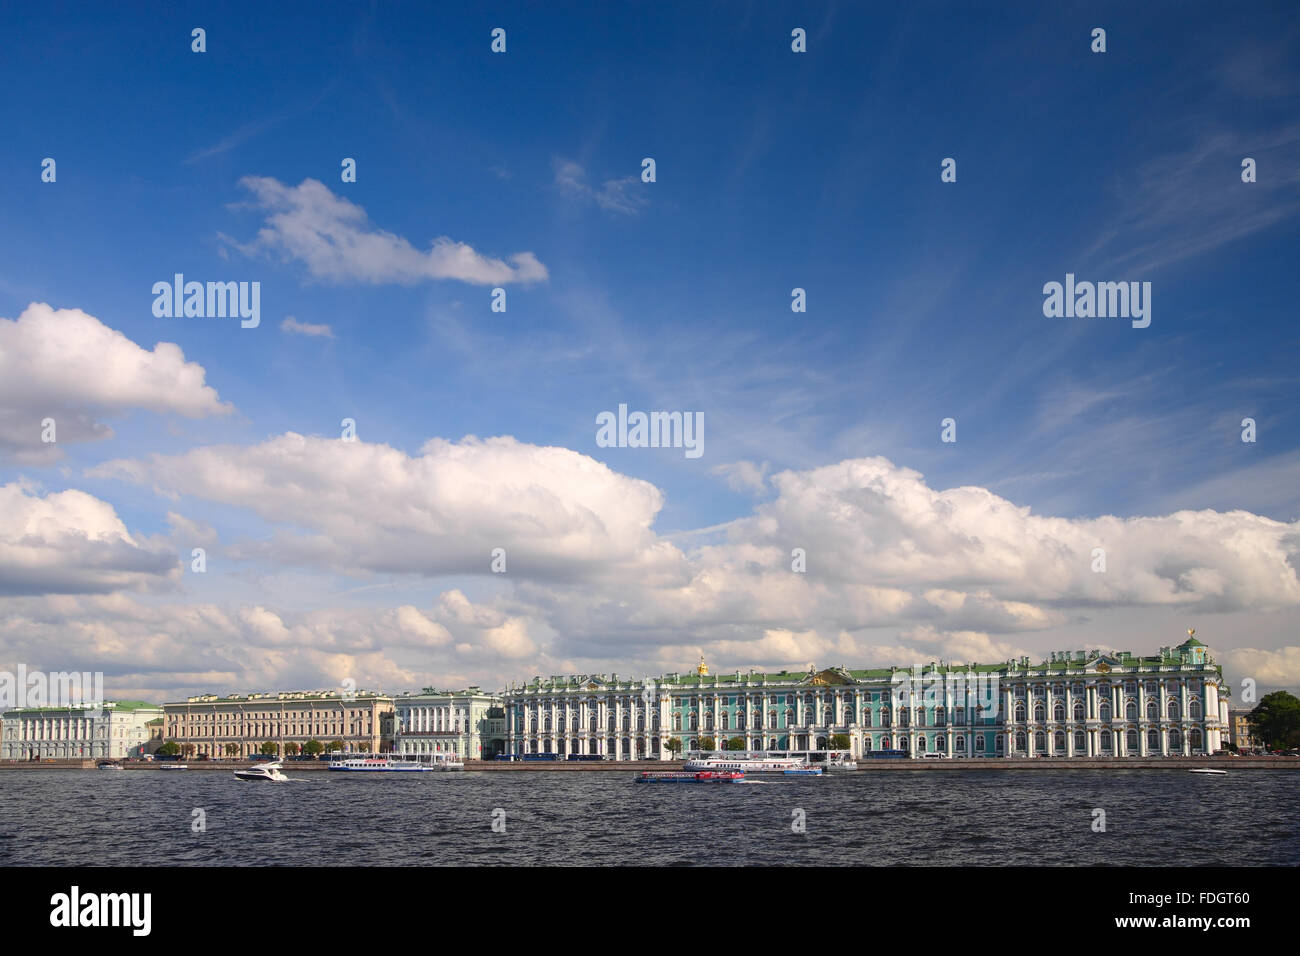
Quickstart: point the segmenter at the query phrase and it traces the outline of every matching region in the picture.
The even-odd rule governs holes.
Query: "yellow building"
[[[368,692],[298,691],[223,697],[203,695],[163,704],[165,725],[162,739],[180,744],[183,753],[221,758],[229,756],[246,757],[260,752],[264,742],[275,744],[279,755],[284,756],[290,743],[300,747],[314,738],[327,746],[334,741],[341,741],[343,752],[379,752],[391,746],[392,697]]]

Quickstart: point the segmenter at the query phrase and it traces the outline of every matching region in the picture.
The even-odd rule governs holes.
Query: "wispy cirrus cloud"
[[[254,195],[253,205],[265,213],[265,223],[255,238],[243,244],[222,236],[247,256],[267,254],[303,264],[313,278],[338,283],[352,282],[412,284],[433,280],[454,280],[477,285],[525,284],[548,280],[549,272],[531,251],[514,253],[504,260],[483,255],[467,244],[444,236],[433,239],[429,250],[419,250],[405,238],[374,226],[361,206],[335,194],[321,182],[308,178],[297,186],[289,186],[273,178],[250,176],[242,178],[239,184]]]
[[[1116,189],[1120,213],[1084,255],[1101,257],[1107,269],[1143,276],[1163,267],[1210,252],[1300,215],[1300,174],[1293,161],[1300,150],[1300,124],[1293,123],[1267,131],[1247,133],[1225,127],[1211,130],[1198,128],[1186,149],[1159,155],[1126,175]],[[1241,163],[1247,156],[1257,161],[1257,182],[1241,182]]]
[[[293,316],[286,316],[280,326],[281,330],[288,333],[314,337],[335,338],[332,328],[327,324],[317,324],[300,322]]]
[[[637,176],[607,179],[599,189],[588,184],[586,170],[576,161],[557,158],[553,162],[555,184],[564,195],[585,202],[593,202],[605,211],[632,216],[649,203],[647,199],[633,191],[640,180]]]

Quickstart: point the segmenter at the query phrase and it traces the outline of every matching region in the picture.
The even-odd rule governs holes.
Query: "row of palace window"
[[[1103,753],[1112,751],[1119,736],[1106,729],[1099,733],[1099,747]],[[1169,750],[1181,750],[1183,746],[1183,735],[1176,727],[1168,731]],[[1139,750],[1139,730],[1128,730],[1125,736],[1126,749],[1134,754]],[[1061,753],[1066,751],[1067,735],[1065,731],[1055,731],[1052,736],[1054,752]],[[1147,751],[1161,751],[1160,731],[1150,729],[1147,733]],[[1191,729],[1186,737],[1192,750],[1201,749],[1203,738],[1200,729]],[[1016,752],[1027,752],[1028,734],[1022,730],[1014,734],[1014,748]],[[1047,750],[1047,733],[1038,730],[1034,735],[1035,752],[1042,753]],[[1075,753],[1086,751],[1086,735],[1084,731],[1074,731],[1073,742]],[[934,751],[946,750],[946,736],[937,733],[933,738]],[[974,748],[978,753],[986,750],[986,736],[977,733],[974,738]],[[954,748],[958,753],[966,750],[966,736],[954,734]],[[922,735],[917,738],[917,752],[927,751],[927,737]],[[1004,751],[1004,735],[995,734],[995,751]],[[870,738],[864,738],[864,750],[869,751],[873,748]],[[889,740],[885,738],[881,741],[882,749],[889,749]],[[900,740],[900,744],[907,745],[907,740]]]
[[[1119,684],[1090,684],[1074,683],[1070,686],[1075,696],[1082,696],[1087,688],[1092,688],[1102,696],[1109,696],[1114,688],[1119,688],[1125,695],[1136,696],[1138,692],[1137,683]],[[1033,684],[1034,696],[1042,696],[1050,689],[1059,696],[1064,693],[1061,684]],[[1175,696],[1180,693],[1182,685],[1179,681],[1168,681],[1165,686],[1167,693]],[[1017,684],[1013,690],[1013,697],[1026,698],[1028,687],[1023,684]],[[1155,683],[1146,683],[1145,688],[1146,696],[1159,696],[1159,685]]]
[[[742,711],[732,715],[725,711],[719,713],[716,729],[713,712],[705,712],[702,720],[695,711],[687,714],[673,713],[671,730],[747,730],[747,717]],[[795,710],[787,709],[782,715],[785,722],[778,722],[778,710],[768,710],[766,725],[761,712],[754,714],[753,730],[796,726]],[[927,709],[901,707],[898,711],[898,727],[910,727],[915,716],[915,726],[927,726]],[[843,720],[836,723],[833,708],[825,708],[821,726],[846,726],[854,723],[855,713],[852,705],[845,705]],[[863,710],[864,726],[890,727],[892,719],[891,709],[885,706],[874,718],[872,710]],[[581,729],[578,719],[567,720],[565,715],[559,714],[554,721],[554,732],[565,734],[570,726],[575,730]],[[933,710],[931,726],[948,726],[946,709],[940,706]],[[959,725],[966,724],[966,707],[956,707],[953,712],[953,722]],[[544,714],[539,720],[542,733],[552,733],[551,714]],[[634,719],[630,711],[622,715],[622,731],[629,732],[633,729]],[[635,730],[645,731],[645,713],[638,710],[635,715]],[[593,713],[588,720],[588,730],[594,734],[600,729],[597,715]],[[529,719],[529,733],[538,734],[539,718],[535,715]],[[607,731],[618,732],[615,715],[610,714],[607,720]],[[976,720],[983,720],[983,707],[976,707],[973,712]],[[653,714],[654,730],[661,729],[658,714]],[[813,716],[805,712],[805,718]]]
[[[224,724],[172,722],[169,726],[168,737],[257,737],[302,736],[340,734],[358,735],[372,733],[373,723],[368,720],[363,722],[355,722],[350,725],[351,729],[344,731],[345,724],[337,722],[315,723],[268,723]]]
[[[898,727],[916,726],[949,726],[947,710],[940,706],[934,709],[930,723],[926,708],[898,708]],[[672,731],[715,730],[714,714],[706,710],[702,719],[693,711],[688,714],[674,713],[672,717]],[[755,714],[753,729],[793,727],[796,720],[795,711],[788,709],[783,712],[784,722],[778,723],[778,710],[768,710],[766,726],[761,712]],[[723,710],[718,716],[716,730],[747,730],[746,716],[742,711],[732,715]],[[622,715],[622,732],[634,730],[646,730],[644,711],[637,711],[634,718],[630,711]],[[565,734],[570,726],[575,730],[582,729],[576,716],[569,722],[562,713],[555,720],[554,732]],[[1166,716],[1173,721],[1181,719],[1182,708],[1178,700],[1170,699],[1166,706]],[[1188,720],[1200,720],[1202,712],[1199,700],[1192,698],[1187,707]],[[1108,699],[1099,703],[1099,720],[1104,722],[1112,720],[1112,708]],[[1085,702],[1077,700],[1072,709],[1073,721],[1085,721]],[[1066,719],[1066,706],[1058,700],[1053,707],[1053,721],[1062,722]],[[891,727],[891,709],[885,706],[877,714],[880,727]],[[1027,711],[1024,702],[1016,702],[1013,721],[1025,723]],[[967,708],[958,707],[953,710],[952,724],[966,724]],[[1149,700],[1146,707],[1147,720],[1160,719],[1157,701]],[[1126,720],[1138,720],[1137,701],[1128,700],[1126,707]],[[1046,707],[1041,701],[1033,707],[1034,721],[1045,721]],[[841,725],[854,724],[854,708],[846,705]],[[822,725],[835,726],[833,708],[824,709]],[[541,718],[542,733],[552,733],[552,718],[548,713]],[[589,717],[588,728],[593,734],[599,730],[598,716],[594,713]],[[863,710],[864,727],[875,726],[872,710]],[[615,715],[609,714],[606,728],[610,733],[618,732]],[[529,720],[529,733],[538,734],[539,720],[535,715]],[[976,706],[973,714],[976,722],[984,718],[983,708]],[[657,713],[653,717],[654,730],[659,730],[659,719]]]
[[[1178,700],[1171,699],[1167,702],[1166,715],[1169,719],[1176,720],[1181,718],[1181,706]],[[1099,702],[1099,720],[1109,722],[1112,718],[1112,704],[1107,698]],[[1194,698],[1188,703],[1187,715],[1190,720],[1201,720],[1201,702]],[[1137,701],[1130,699],[1125,704],[1125,718],[1129,720],[1137,720],[1139,711]],[[1148,700],[1146,704],[1146,720],[1159,720],[1159,707],[1156,700]],[[1083,701],[1077,699],[1072,707],[1073,720],[1082,722],[1085,718],[1085,706]],[[1053,707],[1053,721],[1060,722],[1065,721],[1065,705],[1058,700]],[[1046,710],[1043,702],[1037,702],[1033,707],[1034,721],[1044,722]],[[1017,701],[1014,710],[1014,721],[1025,722],[1026,708],[1023,702]]]
[[[917,737],[915,744],[917,753],[946,752],[947,736],[941,733],[932,735],[932,740],[923,734]],[[1004,735],[1000,733],[988,735],[974,734],[973,743],[975,753],[986,752],[988,736],[993,738],[993,752],[1005,752]],[[1104,729],[1098,736],[1099,751],[1104,754],[1113,752],[1120,736]],[[1168,750],[1177,751],[1183,748],[1183,736],[1177,728],[1168,731]],[[1133,754],[1139,753],[1139,731],[1129,729],[1125,736],[1126,749]],[[1023,730],[1013,735],[1014,752],[1027,753],[1029,737]],[[1067,733],[1057,730],[1052,736],[1054,753],[1066,753]],[[1147,734],[1147,748],[1149,752],[1161,752],[1160,732],[1151,729]],[[1033,734],[1035,753],[1047,753],[1047,734],[1041,730]],[[1200,730],[1194,729],[1186,735],[1189,749],[1201,750],[1203,738]],[[1084,731],[1075,731],[1073,735],[1073,749],[1077,755],[1086,751],[1086,736]],[[640,741],[624,738],[621,750],[623,754],[635,754],[641,751]],[[953,734],[954,752],[965,753],[967,749],[966,735]],[[539,752],[539,741],[526,743],[517,743],[517,752]],[[787,745],[785,740],[773,738],[767,742],[768,749],[780,749]],[[698,738],[691,738],[684,743],[689,750],[699,749]],[[870,736],[863,739],[863,750],[869,753],[874,748]],[[891,749],[893,743],[886,736],[879,741],[880,749]],[[649,741],[649,753],[656,753],[659,748],[659,739]],[[598,753],[598,741],[588,741],[589,753]],[[559,753],[566,753],[566,740],[555,741]],[[551,752],[552,741],[540,742],[542,752]],[[910,741],[901,737],[896,743],[903,749],[909,749]],[[572,752],[580,752],[581,742],[574,742]],[[825,746],[825,738],[817,738],[818,747]],[[760,738],[756,743],[758,750],[764,747]]]

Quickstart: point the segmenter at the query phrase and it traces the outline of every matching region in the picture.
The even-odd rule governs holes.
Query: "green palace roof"
[[[1051,659],[1033,663],[1026,658],[989,664],[945,662],[941,664],[933,662],[917,666],[921,674],[990,674],[1023,670],[1058,672],[1082,669],[1103,658],[1118,662],[1123,667],[1154,668],[1184,664],[1182,652],[1185,648],[1207,646],[1193,637],[1176,648],[1162,648],[1160,654],[1139,656],[1129,651],[1076,651],[1065,654],[1053,654]],[[657,684],[684,687],[710,687],[772,683],[797,683],[819,675],[841,675],[855,681],[890,679],[895,673],[910,673],[911,667],[856,669],[833,667],[796,671],[762,672],[756,671],[709,674],[689,673],[671,673],[648,679]],[[607,675],[553,675],[548,678],[534,677],[523,684],[522,689],[531,691],[594,688],[616,685],[634,685],[644,683],[638,679]],[[1213,669],[1222,670],[1218,665],[1206,664]]]

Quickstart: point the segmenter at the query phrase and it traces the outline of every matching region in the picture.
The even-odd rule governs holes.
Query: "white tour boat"
[[[1196,769],[1191,769],[1190,772],[1199,774],[1220,775],[1226,775],[1228,771],[1220,769],[1200,768]]]
[[[821,768],[810,764],[806,759],[794,757],[774,757],[748,753],[738,753],[734,756],[726,756],[718,754],[706,755],[702,754],[686,761],[682,770],[689,772],[715,771],[722,772],[738,772],[746,774],[770,774],[815,775],[820,774]]]
[[[362,754],[332,758],[327,766],[330,771],[360,772],[420,772],[464,770],[464,764],[458,755],[449,753],[435,753],[433,754]]]
[[[235,777],[242,780],[263,780],[275,782],[284,782],[290,780],[281,772],[282,764],[278,761],[273,762],[256,764],[248,768],[232,771]]]

